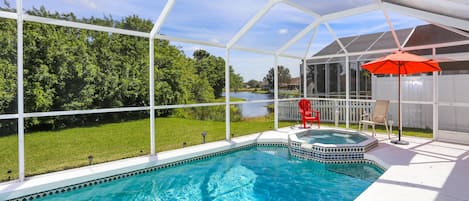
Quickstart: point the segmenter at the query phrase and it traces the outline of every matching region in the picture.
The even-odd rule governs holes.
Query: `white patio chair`
[[[371,115],[366,113],[363,114],[359,123],[358,131],[361,131],[362,126],[366,126],[371,125],[373,130],[372,132],[372,136],[376,136],[375,125],[383,125],[385,126],[388,137],[390,140],[390,130],[388,127],[387,117],[389,104],[391,102],[388,100],[376,100],[373,110]]]

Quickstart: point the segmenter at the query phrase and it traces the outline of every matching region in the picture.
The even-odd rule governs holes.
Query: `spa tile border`
[[[299,158],[308,160],[312,160],[324,163],[335,163],[341,161],[345,162],[352,161],[359,162],[364,160],[364,154],[378,145],[378,142],[375,138],[367,137],[368,139],[361,143],[355,144],[350,144],[330,145],[318,143],[310,144],[306,143],[295,136],[289,135],[290,147],[290,151],[291,155]]]

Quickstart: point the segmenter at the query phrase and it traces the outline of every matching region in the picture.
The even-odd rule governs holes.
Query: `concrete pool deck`
[[[379,145],[366,154],[365,158],[373,160],[387,168],[386,172],[356,199],[362,201],[393,201],[400,200],[425,201],[430,200],[453,201],[465,201],[469,200],[469,145],[464,145],[434,141],[430,139],[408,137],[404,137],[405,140],[410,142],[409,145],[394,145],[387,140],[387,136],[383,135],[378,135]]]
[[[365,154],[365,158],[373,160],[388,169],[383,175],[359,196],[357,200],[367,201],[386,200],[433,200],[456,201],[469,200],[469,145],[463,145],[434,141],[430,139],[403,137],[411,143],[407,145],[392,145],[384,134],[378,134],[376,138],[380,141],[378,146]],[[273,131],[268,131],[250,135],[233,138],[232,141],[220,141],[158,153],[154,156],[143,156],[94,165],[31,177],[22,182],[15,181],[0,183],[0,200],[11,199],[37,192],[45,191],[73,184],[89,181],[95,179],[114,175],[198,156],[255,143],[288,143],[288,134],[299,127],[288,127]],[[327,126],[322,128],[329,129]]]

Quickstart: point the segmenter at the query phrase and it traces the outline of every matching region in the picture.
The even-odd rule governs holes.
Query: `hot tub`
[[[357,144],[362,142],[368,139],[368,137],[364,135],[358,133],[352,132],[348,132],[332,130],[310,130],[296,134],[298,138],[298,139],[303,140],[308,143],[311,144],[317,143],[328,144]]]
[[[356,132],[337,129],[309,129],[302,131],[293,133],[289,135],[290,147],[290,151],[292,155],[301,158],[325,162],[334,162],[355,161],[364,159],[364,153],[376,146],[378,143],[375,138]]]

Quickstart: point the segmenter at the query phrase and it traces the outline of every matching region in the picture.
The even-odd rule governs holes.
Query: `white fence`
[[[469,84],[469,75],[464,74],[458,75],[440,75],[438,79],[438,124],[439,130],[447,130],[461,132],[469,132],[469,93],[467,93]],[[404,102],[402,112],[402,122],[404,127],[425,128],[432,128],[433,124],[433,110],[432,106],[433,100],[433,76],[409,76],[401,78],[401,95]],[[372,77],[372,95],[373,99],[379,99],[394,100],[389,109],[389,115],[394,121],[397,117],[397,104],[395,103],[397,99],[397,77]]]
[[[345,123],[346,117],[346,100],[336,99],[334,100],[312,100],[312,109],[320,111],[320,117],[321,121],[326,122],[335,122],[335,114],[338,110],[338,118],[340,123]],[[298,101],[284,101],[279,103],[279,120],[290,121],[299,121],[301,117],[300,118],[298,107]],[[370,113],[372,109],[374,103],[370,101],[364,101],[350,100],[350,123],[357,123],[360,119],[360,115],[365,112]]]

